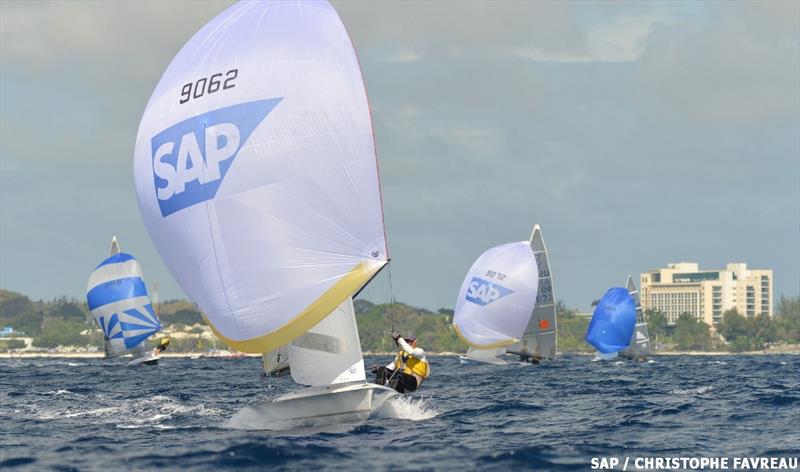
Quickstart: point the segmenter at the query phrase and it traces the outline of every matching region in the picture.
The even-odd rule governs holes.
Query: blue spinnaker
[[[585,339],[601,353],[611,353],[620,351],[627,348],[632,336],[636,321],[636,307],[635,302],[626,288],[615,287],[608,290],[595,308]]]

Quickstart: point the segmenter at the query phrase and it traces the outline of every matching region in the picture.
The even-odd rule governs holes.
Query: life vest
[[[405,367],[403,368],[403,372],[409,374],[414,374],[418,375],[424,379],[428,377],[429,373],[429,367],[427,361],[424,361],[411,356],[404,351],[399,351],[395,360],[395,367],[399,369],[405,362]]]

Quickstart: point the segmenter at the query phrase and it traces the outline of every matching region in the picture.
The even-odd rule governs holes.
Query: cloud
[[[656,24],[664,22],[663,18],[653,15],[642,16],[622,16],[611,18],[608,22],[589,25],[581,40],[570,49],[556,48],[546,49],[540,46],[534,46],[517,50],[511,54],[515,56],[535,61],[573,63],[633,62],[639,59],[645,51],[647,40],[653,28]]]
[[[715,16],[718,20],[702,27],[694,24],[659,25],[652,34],[639,64],[634,84],[638,108],[643,115],[655,119],[698,123],[759,122],[781,120],[797,120],[800,112],[800,2],[727,2],[716,4]]]

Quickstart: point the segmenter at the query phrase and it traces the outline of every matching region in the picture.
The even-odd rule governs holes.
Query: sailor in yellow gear
[[[400,350],[393,361],[386,366],[382,366],[375,369],[376,377],[375,383],[391,386],[400,393],[407,393],[415,391],[430,374],[430,368],[423,349],[418,347],[415,336],[409,336],[403,337],[398,335],[393,337]]]
[[[155,348],[154,353],[154,355],[158,355],[162,353],[162,352],[166,350],[170,343],[170,339],[167,337],[165,337],[160,340],[159,345]]]

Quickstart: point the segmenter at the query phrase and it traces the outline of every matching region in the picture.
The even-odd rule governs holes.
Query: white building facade
[[[640,295],[643,309],[664,312],[670,324],[674,324],[681,314],[687,313],[711,326],[715,326],[722,321],[722,313],[735,308],[740,315],[750,318],[763,314],[773,317],[773,271],[766,269],[748,269],[746,263],[730,263],[722,270],[700,270],[698,263],[690,262],[668,263],[666,268],[651,270],[641,274],[640,283]]]

